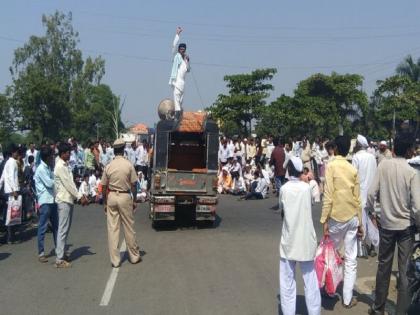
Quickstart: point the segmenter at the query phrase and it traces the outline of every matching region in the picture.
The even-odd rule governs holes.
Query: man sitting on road
[[[233,182],[232,177],[230,174],[227,166],[224,166],[220,175],[219,174],[218,183],[218,187],[217,189],[219,194],[225,194],[230,193],[233,187]]]
[[[258,169],[254,172],[254,180],[251,184],[251,191],[247,193],[245,197],[244,198],[245,200],[254,199],[264,199],[267,193],[268,187],[268,185],[266,179],[262,177],[262,175]]]

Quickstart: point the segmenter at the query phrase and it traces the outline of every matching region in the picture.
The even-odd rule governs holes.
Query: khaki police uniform
[[[134,223],[133,200],[131,194],[131,185],[136,182],[137,176],[133,165],[126,159],[122,156],[116,156],[114,160],[107,165],[104,171],[101,182],[103,186],[107,185],[109,193],[107,200],[107,219],[108,241],[111,263],[115,266],[119,266],[120,262],[119,238],[120,230],[120,223],[122,223],[124,230],[124,234],[129,257],[131,263],[136,263],[141,259],[139,249],[136,240],[136,233],[134,229]],[[121,139],[114,141],[114,147],[122,146],[126,145]]]

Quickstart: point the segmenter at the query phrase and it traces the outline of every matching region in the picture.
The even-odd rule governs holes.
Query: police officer
[[[108,164],[104,171],[101,182],[104,194],[104,207],[107,217],[108,241],[111,263],[114,268],[118,268],[121,262],[119,246],[120,222],[123,226],[126,244],[129,256],[129,261],[133,264],[139,263],[141,260],[139,249],[136,240],[136,233],[134,229],[134,213],[136,206],[133,196],[136,196],[136,184],[137,176],[134,167],[128,160],[123,157],[125,144],[124,139],[117,139],[114,143],[114,149],[115,159]]]

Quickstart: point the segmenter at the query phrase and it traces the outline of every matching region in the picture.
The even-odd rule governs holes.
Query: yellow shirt
[[[320,221],[323,225],[330,218],[339,222],[345,222],[357,216],[359,220],[359,224],[362,224],[362,212],[360,194],[360,184],[356,169],[342,156],[336,156],[328,165],[325,178],[326,177],[323,207]]]

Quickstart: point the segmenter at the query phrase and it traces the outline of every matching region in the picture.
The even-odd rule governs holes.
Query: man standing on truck
[[[173,89],[173,93],[175,109],[175,119],[178,120],[180,119],[182,111],[182,105],[184,93],[185,79],[186,73],[190,71],[189,61],[189,57],[186,53],[186,43],[181,43],[178,45],[180,38],[180,34],[182,31],[182,27],[177,27],[175,37],[173,42],[172,51],[173,56],[174,54],[172,68],[169,83]],[[176,51],[177,44],[179,49]]]

